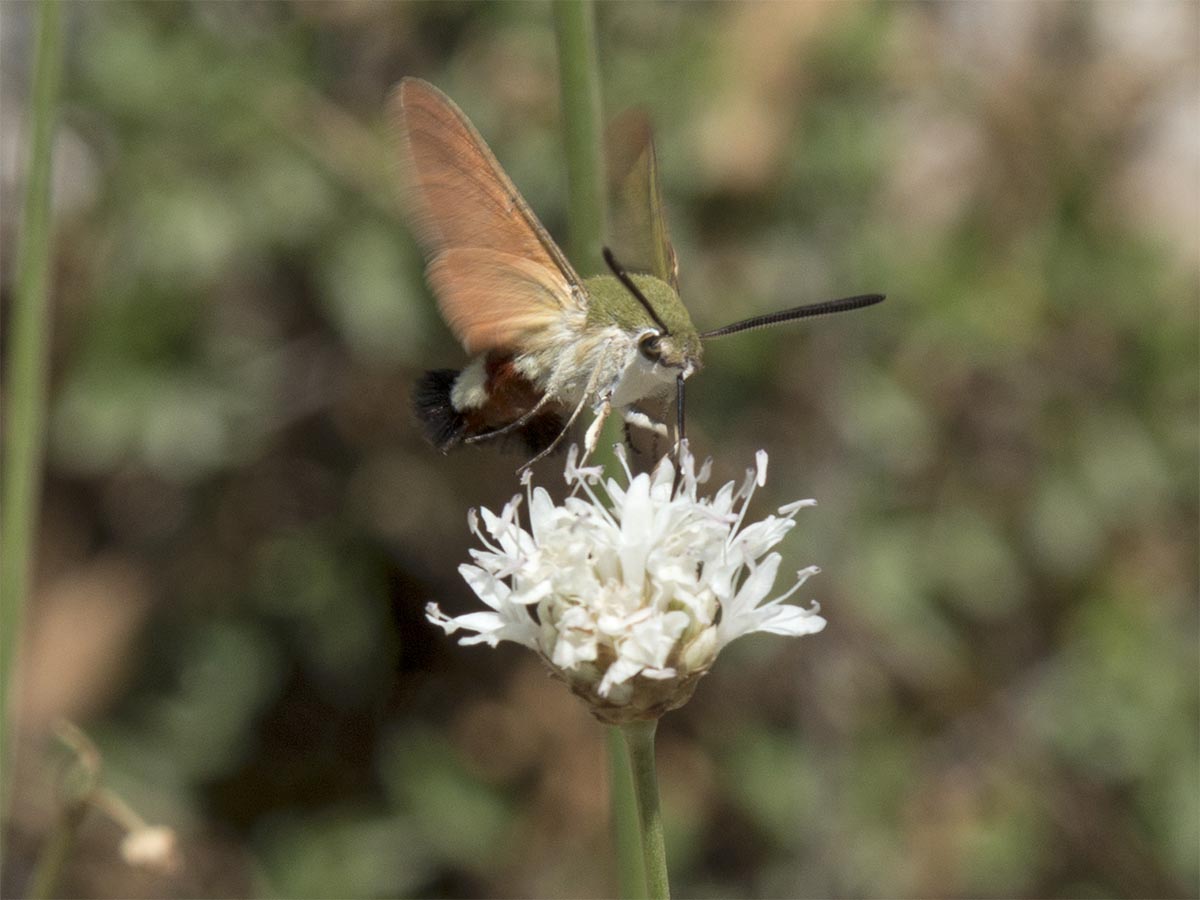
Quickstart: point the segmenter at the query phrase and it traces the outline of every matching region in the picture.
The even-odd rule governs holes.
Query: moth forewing
[[[445,94],[420,79],[405,78],[393,92],[389,108],[409,222],[426,258],[428,282],[452,331],[475,360],[462,372],[426,372],[414,395],[417,414],[431,440],[443,451],[465,441],[515,430],[533,453],[545,448],[561,429],[562,404],[578,398],[547,395],[554,347],[572,343],[586,320],[587,298],[580,279],[521,196],[469,120]]]
[[[581,319],[585,314],[572,299],[569,285],[557,273],[533,261],[491,249],[453,248],[433,256],[427,268],[427,279],[437,299],[442,316],[468,353],[480,353],[503,347],[520,348],[543,337],[549,337],[563,326],[570,332],[572,319]]]
[[[635,127],[619,168],[627,204],[648,206],[629,214],[630,233],[646,247],[645,264],[655,278],[653,307],[638,307],[610,275],[582,281],[521,196],[469,120],[445,94],[419,79],[405,78],[393,93],[391,111],[409,219],[427,260],[427,278],[449,327],[475,360],[461,374],[444,370],[425,374],[415,394],[417,412],[430,438],[444,451],[458,443],[518,432],[539,456],[553,446],[588,405],[597,413],[597,422],[588,431],[587,447],[594,446],[599,424],[611,408],[628,408],[636,401],[670,388],[680,371],[692,372],[699,359],[699,340],[675,289],[674,257],[661,216],[661,201],[648,125]],[[630,420],[642,425],[647,416],[630,414]],[[652,334],[655,353],[641,340]]]
[[[521,196],[473,125],[451,99],[428,82],[412,77],[403,79],[393,92],[390,103],[391,119],[399,152],[401,176],[406,189],[408,219],[428,258],[452,248],[492,249],[535,262],[551,270],[558,270],[569,284],[581,283],[573,268]]]

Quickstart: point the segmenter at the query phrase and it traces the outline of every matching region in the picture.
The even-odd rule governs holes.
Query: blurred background
[[[785,543],[785,567],[822,566],[809,588],[831,624],[813,639],[753,638],[729,648],[688,705],[661,722],[659,752],[674,890],[680,897],[1198,896],[1198,282],[1200,267],[1200,7],[1189,3],[979,3],[599,4],[597,14],[605,109],[650,109],[685,299],[699,327],[835,296],[883,290],[889,301],[868,311],[713,343],[689,391],[689,433],[724,482],[767,448],[772,472],[758,512],[802,496],[820,499]],[[421,259],[399,216],[382,106],[389,87],[406,73],[429,78],[462,105],[552,233],[564,241],[565,182],[552,14],[547,3],[71,3],[56,172],[50,432],[34,601],[23,646],[20,793],[6,832],[5,890],[16,896],[55,812],[50,724],[64,716],[84,727],[102,750],[106,782],[148,819],[178,829],[186,864],[170,877],[128,870],[116,853],[120,830],[98,815],[85,822],[61,891],[76,897],[596,897],[613,895],[603,731],[524,648],[460,648],[422,618],[429,599],[456,615],[478,605],[455,572],[468,553],[467,508],[508,499],[521,457],[480,449],[442,457],[422,442],[408,405],[419,372],[464,361],[423,284]],[[9,302],[32,38],[29,4],[2,8],[3,300]],[[538,466],[540,483],[561,484],[561,459]]]

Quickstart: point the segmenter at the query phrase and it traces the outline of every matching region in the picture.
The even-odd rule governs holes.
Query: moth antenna
[[[882,294],[865,294],[801,306],[740,321],[700,334],[701,339],[716,338],[746,331],[759,329],[790,321],[863,308],[882,302],[886,296]]]
[[[630,277],[615,259],[609,247],[604,247],[602,251],[604,260],[613,273],[630,292],[645,308],[653,320],[659,327],[663,335],[670,334],[669,330],[647,299]]]

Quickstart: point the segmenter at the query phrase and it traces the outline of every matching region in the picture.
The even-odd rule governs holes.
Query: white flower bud
[[[120,843],[120,853],[125,862],[134,867],[143,868],[165,874],[175,872],[181,864],[181,860],[176,833],[171,828],[164,826],[147,826],[131,830]]]

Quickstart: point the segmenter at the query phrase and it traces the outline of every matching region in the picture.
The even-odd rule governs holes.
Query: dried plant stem
[[[84,818],[89,810],[88,799],[82,798],[70,801],[64,805],[39,855],[30,884],[28,895],[32,900],[46,900],[57,895],[57,889]]]
[[[0,729],[4,729],[0,757],[0,811],[7,812],[10,799],[14,727],[8,703],[14,692],[18,642],[31,576],[38,519],[47,395],[46,361],[50,318],[48,296],[50,253],[50,186],[52,146],[61,71],[61,5],[59,0],[43,0],[37,6],[37,41],[31,92],[26,186],[16,260],[16,283],[8,332],[4,439],[2,527],[0,531]]]
[[[28,896],[33,900],[42,900],[55,896],[80,829],[94,799],[101,790],[99,786],[102,764],[100,753],[92,741],[79,729],[67,721],[59,721],[55,728],[57,737],[71,753],[60,778],[61,808],[37,858],[29,885]]]
[[[657,720],[631,723],[622,727],[634,782],[641,837],[641,844],[648,894],[651,900],[666,900],[670,895],[663,828],[656,775],[654,742]]]

